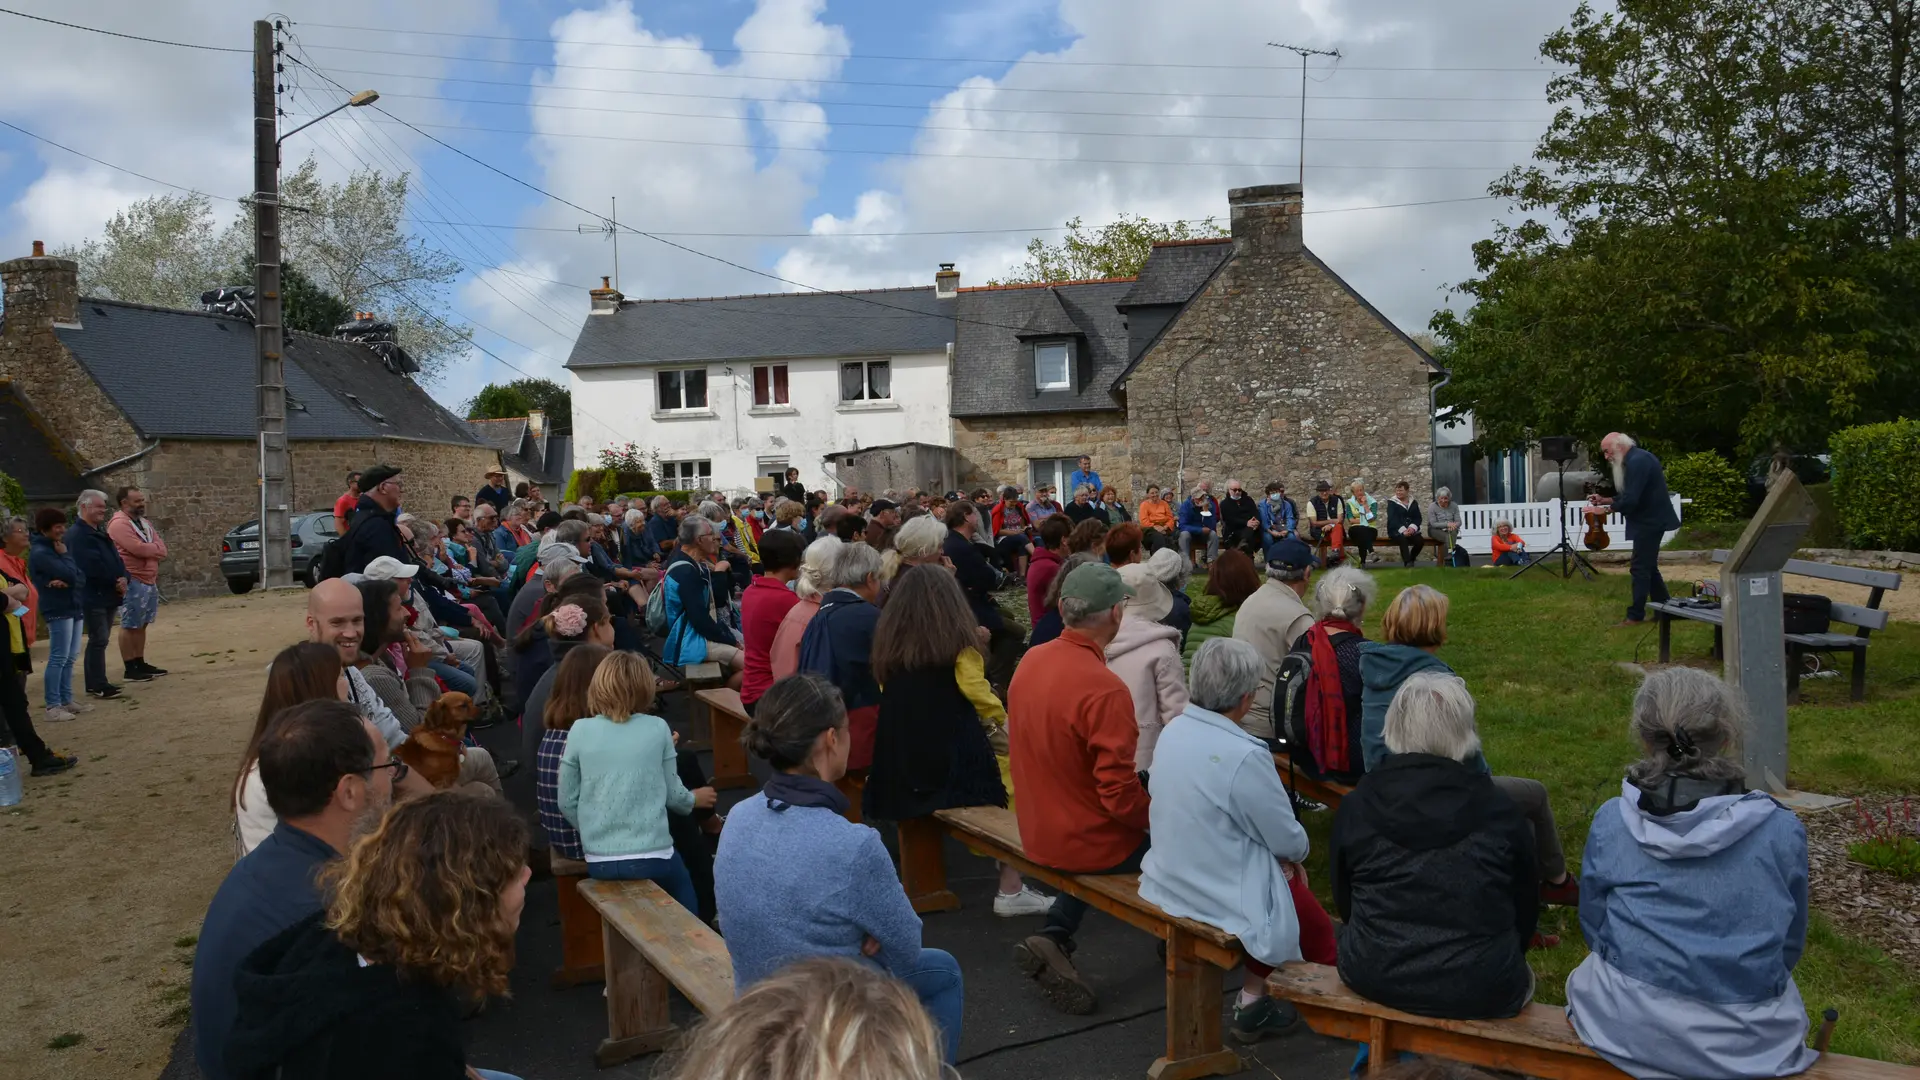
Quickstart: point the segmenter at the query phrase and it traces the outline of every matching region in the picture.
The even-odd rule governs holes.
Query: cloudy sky
[[[613,268],[613,244],[577,230],[617,204],[620,223],[657,236],[620,237],[620,286],[628,296],[684,296],[930,283],[937,262],[954,262],[973,285],[1020,263],[1025,242],[1076,216],[1093,225],[1127,212],[1159,220],[1225,218],[1227,188],[1296,179],[1301,62],[1269,41],[1341,51],[1309,62],[1306,157],[1307,242],[1404,329],[1417,332],[1471,267],[1469,249],[1508,208],[1482,197],[1489,181],[1526,156],[1550,116],[1536,44],[1568,15],[1573,0],[1184,0],[954,0],[938,5],[879,0],[616,0],[587,7],[545,0],[279,0],[292,25],[283,104],[293,124],[344,99],[337,85],[378,88],[388,115],[352,109],[293,138],[288,167],[310,152],[330,179],[366,165],[415,175],[414,229],[467,267],[452,302],[485,349],[452,366],[434,392],[451,405],[514,369],[558,378],[593,285]],[[127,202],[177,185],[231,197],[250,187],[250,54],[251,26],[260,11],[228,0],[13,0],[5,6],[51,19],[213,49],[191,49],[110,37],[0,14],[10,64],[0,65],[0,120],[110,164],[97,163],[0,126],[0,256],[83,240]]]

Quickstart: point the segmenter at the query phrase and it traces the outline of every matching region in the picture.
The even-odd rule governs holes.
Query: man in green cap
[[[1134,765],[1138,731],[1131,696],[1124,682],[1108,669],[1104,649],[1117,635],[1126,600],[1135,592],[1112,567],[1095,563],[1076,568],[1062,584],[1058,605],[1064,627],[1060,637],[1027,652],[1009,687],[1008,706],[1016,812],[1025,854],[1037,863],[1075,874],[1137,873],[1148,846],[1149,797]],[[1063,893],[1056,898],[1042,932],[1016,945],[1015,961],[1025,974],[1037,980],[1049,1002],[1067,1013],[1086,1014],[1095,1008],[1095,994],[1072,965],[1073,937],[1089,905]]]

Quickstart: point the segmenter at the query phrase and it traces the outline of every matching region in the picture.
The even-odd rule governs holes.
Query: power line
[[[938,57],[874,54],[841,54],[785,50],[747,49],[656,43],[595,42],[430,30],[408,30],[398,32],[416,35],[553,45],[572,45],[694,52],[713,54],[790,56],[865,61],[945,63],[1020,64],[1047,66],[1125,67],[1218,70],[1272,70],[1272,65],[1239,64],[1064,60],[1029,57],[1010,58]],[[1402,66],[1350,67],[1346,70],[1429,72],[1528,72],[1565,70],[1551,67],[1422,67]],[[394,33],[394,28],[375,28],[303,21],[295,25],[370,33]]]
[[[188,49],[232,53],[252,53],[250,48],[226,47],[196,43],[173,41],[125,33],[72,23],[0,7],[0,13],[62,27],[121,39]]]
[[[43,143],[97,164],[168,188],[201,196],[205,198],[238,203],[243,201],[223,196],[218,196],[193,188],[175,184],[104,160],[42,136],[5,120],[0,120],[0,125]]]

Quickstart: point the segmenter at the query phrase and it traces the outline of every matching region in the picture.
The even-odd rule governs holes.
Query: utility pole
[[[1268,42],[1269,46],[1279,48],[1296,53],[1300,57],[1302,64],[1302,79],[1301,83],[1302,99],[1300,109],[1299,140],[1299,169],[1298,182],[1304,187],[1305,144],[1307,85],[1307,65],[1308,57],[1317,55],[1340,59],[1343,55],[1337,50],[1326,50],[1314,49],[1288,44]]]
[[[619,229],[617,219],[617,197],[612,197],[610,201],[612,206],[612,216],[597,223],[577,225],[576,230],[580,234],[595,233],[611,237],[613,244],[613,268],[612,283],[615,291],[620,290],[618,244]]]
[[[255,180],[252,201],[256,239],[255,313],[257,356],[257,406],[260,502],[259,523],[261,578],[266,590],[293,587],[289,522],[290,497],[283,346],[277,104],[277,45],[274,25],[265,19],[254,22],[254,100]]]

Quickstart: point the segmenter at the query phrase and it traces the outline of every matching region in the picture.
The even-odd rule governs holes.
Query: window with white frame
[[[790,403],[789,394],[788,365],[783,364],[770,365],[755,365],[753,370],[754,407],[785,406]]]
[[[885,360],[843,362],[841,366],[841,402],[884,401],[891,399],[890,361]]]
[[[707,373],[703,368],[664,370],[657,373],[659,411],[673,411],[703,409],[708,408]]]
[[[1072,386],[1070,372],[1071,349],[1066,342],[1036,343],[1033,347],[1035,382],[1036,389],[1040,391],[1071,390]]]
[[[1030,459],[1030,493],[1045,484],[1054,488],[1058,500],[1064,503],[1072,500],[1072,492],[1066,487],[1070,476],[1078,467],[1078,458],[1061,458],[1057,459]]]
[[[658,482],[667,490],[683,490],[704,489],[711,486],[712,473],[710,460],[666,461],[660,464],[660,476]]]

